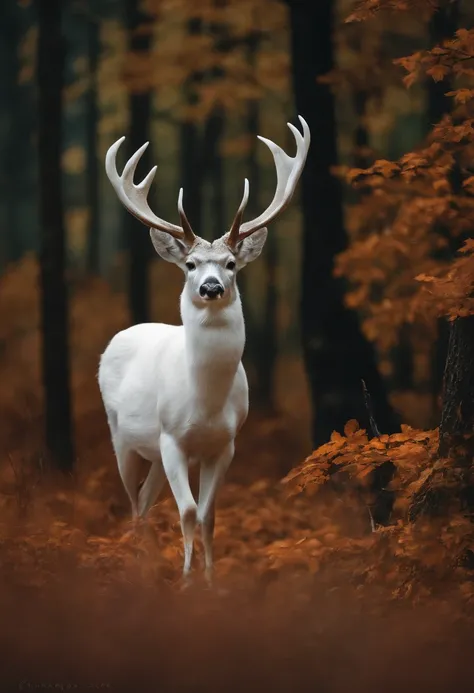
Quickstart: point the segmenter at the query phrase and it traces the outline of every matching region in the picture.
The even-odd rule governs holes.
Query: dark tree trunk
[[[130,315],[133,324],[148,322],[150,318],[149,275],[149,266],[152,255],[152,248],[148,234],[141,223],[130,214],[124,211],[124,220],[127,243],[129,250],[129,280],[128,295]],[[132,92],[129,98],[130,120],[129,133],[126,141],[128,145],[127,152],[127,159],[146,141],[150,141],[150,132],[151,96],[150,91],[144,92]],[[151,18],[142,12],[140,0],[125,0],[126,21],[128,32],[128,48],[131,52],[144,53],[149,51],[152,37],[148,31],[140,31],[144,24],[151,23]],[[137,168],[135,181],[142,180],[152,167],[152,154],[150,145],[145,152]]]
[[[62,91],[63,82],[64,48],[61,35],[61,0],[38,0],[38,30],[37,76],[38,84],[38,136],[41,243],[40,267],[42,332],[42,369],[45,398],[46,443],[54,463],[63,470],[71,470],[74,460],[71,417],[70,382],[68,339],[68,318],[67,285],[65,275],[66,260],[61,178]]]
[[[293,81],[297,111],[307,119],[312,132],[312,142],[301,183],[303,214],[303,255],[301,317],[303,350],[313,403],[313,443],[317,446],[327,441],[333,430],[341,430],[348,419],[357,418],[363,426],[370,428],[361,388],[361,379],[365,380],[372,399],[376,418],[381,432],[392,432],[398,429],[399,422],[389,403],[384,382],[378,370],[373,346],[362,335],[357,314],[344,306],[344,283],[333,276],[334,257],[346,247],[347,240],[343,220],[342,187],[330,170],[337,162],[337,136],[334,98],[328,86],[317,82],[317,78],[331,70],[334,65],[332,37],[333,31],[333,3],[329,0],[289,0],[293,65]]]
[[[450,458],[444,466],[434,468],[415,497],[409,512],[409,520],[414,521],[421,515],[443,515],[460,508],[465,512],[472,514],[474,509],[474,477],[473,473],[474,443],[474,315],[456,319],[451,325],[444,379],[438,453],[440,458]]]
[[[275,412],[274,376],[278,350],[277,309],[277,282],[278,246],[276,236],[269,231],[269,235],[266,244],[264,259],[264,264],[266,295],[264,301],[264,311],[261,327],[258,331],[258,339],[255,352],[257,371],[257,385],[255,395],[256,402],[261,409],[271,414]]]
[[[100,264],[99,251],[99,183],[98,154],[97,145],[97,127],[99,118],[98,99],[98,65],[100,50],[100,25],[94,16],[89,16],[87,20],[88,63],[89,79],[89,86],[87,98],[86,133],[87,167],[87,201],[89,212],[88,245],[88,271],[98,273]]]
[[[414,372],[413,349],[410,339],[410,335],[408,327],[404,326],[401,330],[399,337],[399,342],[395,347],[393,351],[393,362],[394,366],[393,379],[393,385],[398,390],[411,390],[414,386]]]
[[[444,376],[444,385],[441,420],[440,425],[439,456],[444,457],[454,454],[460,458],[468,458],[470,465],[474,454],[474,316],[470,316],[456,319],[451,325],[448,350]]]
[[[248,294],[247,274],[241,271],[238,276],[238,282],[245,319],[246,335],[246,346],[244,356],[244,362],[249,378],[249,382],[256,406],[260,408],[258,361],[257,353],[259,344],[258,323],[251,310],[251,298]],[[258,215],[257,209],[260,197],[261,183],[260,169],[257,157],[257,140],[259,117],[258,102],[250,101],[247,107],[246,122],[245,130],[251,139],[251,143],[246,162],[247,176],[251,184],[251,192],[247,206],[246,218],[252,218]],[[249,51],[249,64],[251,59],[251,55]]]
[[[438,420],[440,410],[439,399],[443,383],[443,376],[448,346],[449,334],[449,327],[445,318],[440,318],[437,324],[437,338],[433,346],[431,358],[433,410],[433,417],[434,421]],[[427,95],[427,121],[428,131],[446,115],[452,110],[452,99],[445,94],[450,90],[452,85],[448,79],[435,82],[431,77],[426,81]],[[459,16],[459,2],[455,0],[439,9],[433,14],[429,27],[430,44],[434,45],[440,43],[445,39],[452,38],[458,28]],[[444,252],[445,259],[453,255],[457,248],[451,244]],[[444,232],[449,237],[449,229]]]
[[[0,80],[0,97],[3,111],[2,120],[5,118],[8,124],[8,137],[5,137],[0,150],[1,161],[0,182],[5,213],[4,219],[6,227],[1,240],[1,262],[17,262],[24,252],[31,249],[19,218],[18,210],[20,190],[22,201],[30,198],[30,184],[28,172],[31,167],[32,153],[30,145],[32,107],[27,97],[29,89],[19,83],[20,61],[18,46],[22,38],[22,25],[18,16],[23,10],[12,3],[2,8],[4,13],[0,27],[0,57],[2,74]]]
[[[255,369],[255,383],[252,389],[254,403],[261,410],[271,413],[275,412],[274,381],[274,374],[277,355],[277,326],[276,322],[277,300],[277,279],[276,275],[277,261],[277,241],[274,231],[269,233],[262,259],[265,275],[265,296],[262,322],[247,318],[249,348]],[[247,106],[247,131],[251,139],[251,146],[247,161],[251,192],[247,214],[248,218],[253,218],[259,215],[261,211],[258,207],[260,198],[261,184],[260,166],[257,157],[257,148],[259,144],[257,137],[260,132],[259,103],[253,100]],[[255,69],[260,37],[256,34],[249,38],[247,51],[249,64]]]
[[[211,202],[212,218],[211,227],[207,233],[209,240],[214,240],[226,232],[225,208],[224,179],[223,161],[219,149],[225,127],[224,112],[218,107],[206,120],[202,140],[202,152],[200,158],[200,168],[202,175],[210,181],[211,186]]]
[[[181,178],[180,185],[184,190],[183,200],[185,209],[195,235],[202,235],[202,221],[201,160],[200,135],[198,127],[191,119],[187,118],[181,123],[180,142],[180,168]],[[196,87],[202,79],[202,74],[196,71],[187,80],[183,88],[183,92],[187,106],[194,106],[197,101]],[[198,19],[191,19],[188,23],[188,31],[191,36],[198,36],[202,30],[202,22]]]
[[[210,183],[212,220],[210,230],[205,229],[208,240],[213,240],[221,236],[226,231],[224,181],[223,159],[218,149],[224,133],[225,123],[225,114],[223,109],[217,105],[208,117],[204,126],[200,162],[202,176]],[[214,42],[214,50],[217,54],[222,55],[227,51],[227,33],[226,28],[221,22],[211,22],[209,26],[209,32]],[[211,81],[223,79],[224,71],[221,66],[217,65],[210,70],[207,76]],[[227,0],[214,0],[215,9],[223,8]]]
[[[354,109],[357,117],[357,122],[354,134],[354,166],[360,168],[365,168],[370,165],[370,161],[366,151],[369,146],[369,138],[367,129],[364,120],[367,113],[367,106],[369,98],[369,91],[361,89],[356,89],[354,93],[353,100]]]
[[[199,154],[200,148],[200,136],[198,128],[195,123],[187,119],[182,122],[180,130],[180,168],[181,176],[180,185],[184,190],[183,201],[187,216],[196,235],[202,236],[202,202],[201,185],[200,162]],[[192,98],[188,97],[188,104]],[[186,87],[184,91],[189,91]]]

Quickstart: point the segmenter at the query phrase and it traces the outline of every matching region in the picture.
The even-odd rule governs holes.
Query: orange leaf
[[[474,89],[462,88],[457,90],[446,92],[446,96],[454,97],[456,103],[462,104],[466,103],[474,97]]]
[[[353,419],[351,419],[345,424],[344,429],[344,433],[346,437],[353,435],[359,430],[359,424],[357,420]]]
[[[438,64],[427,69],[426,74],[431,76],[435,82],[441,81],[449,74],[450,70],[447,66]]]

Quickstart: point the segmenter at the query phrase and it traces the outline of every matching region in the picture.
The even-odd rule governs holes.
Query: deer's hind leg
[[[138,514],[138,492],[140,456],[124,442],[119,430],[117,413],[112,409],[105,405],[112,443],[116,457],[119,473],[123,484],[131,503],[132,509],[132,516],[135,520]]]
[[[138,494],[138,516],[142,518],[144,517],[155,502],[162,490],[166,481],[166,475],[164,470],[161,456],[152,462],[148,474]]]
[[[120,443],[116,438],[113,442],[117,460],[118,467],[122,482],[131,502],[133,520],[138,518],[138,496],[140,463],[141,459],[137,452]]]

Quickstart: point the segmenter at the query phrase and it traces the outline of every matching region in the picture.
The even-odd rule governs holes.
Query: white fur
[[[167,478],[179,510],[185,547],[184,575],[190,572],[195,526],[201,524],[207,576],[212,572],[212,542],[216,491],[234,455],[234,440],[248,414],[248,383],[241,360],[245,342],[244,318],[236,280],[236,270],[259,255],[266,238],[266,229],[262,229],[241,243],[233,254],[221,239],[211,244],[200,239],[191,250],[169,235],[153,229],[151,233],[155,247],[162,257],[179,265],[187,275],[180,302],[182,325],[140,324],[121,331],[111,341],[102,356],[99,369],[99,385],[107,414],[120,474],[131,501],[133,515],[143,517],[155,501]],[[200,296],[199,287],[211,276],[217,278],[224,288],[223,298],[210,301]],[[200,482],[198,504],[193,498],[188,481],[188,466],[200,463]],[[138,491],[137,461],[139,456],[152,463],[143,487]],[[195,262],[195,269],[187,270],[185,262]],[[230,261],[236,262],[236,269],[226,269]]]

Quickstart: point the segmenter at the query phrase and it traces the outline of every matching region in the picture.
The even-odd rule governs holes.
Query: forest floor
[[[84,455],[77,475],[66,482],[41,468],[34,456],[20,466],[14,454],[1,469],[0,577],[1,648],[4,663],[0,676],[0,690],[148,690],[197,692],[270,690],[275,691],[449,691],[458,689],[470,674],[468,653],[473,644],[472,624],[456,580],[428,587],[425,583],[404,590],[402,577],[391,581],[398,559],[386,552],[381,571],[368,511],[349,493],[341,497],[322,490],[317,496],[302,494],[289,497],[281,478],[292,435],[277,419],[251,419],[241,437],[239,453],[218,499],[215,539],[216,588],[208,590],[201,578],[202,550],[197,540],[194,586],[181,590],[182,543],[177,511],[168,490],[152,510],[147,525],[137,531],[130,523],[128,502],[120,482],[108,439],[104,436],[94,455]]]

